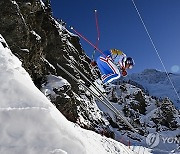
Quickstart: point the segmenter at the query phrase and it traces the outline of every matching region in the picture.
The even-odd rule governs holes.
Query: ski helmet
[[[135,64],[133,59],[131,57],[127,57],[125,63],[125,65],[129,65],[129,67],[127,68],[131,69],[132,69],[132,68],[134,65]]]

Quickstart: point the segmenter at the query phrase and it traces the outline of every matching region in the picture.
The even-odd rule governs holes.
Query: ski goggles
[[[133,67],[133,65],[129,64],[125,64],[125,68],[128,69],[132,69]]]

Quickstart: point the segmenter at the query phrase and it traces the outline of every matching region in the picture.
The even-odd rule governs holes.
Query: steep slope
[[[92,132],[82,129],[76,125],[66,120],[66,119],[38,89],[36,88],[27,72],[21,67],[21,63],[18,58],[13,55],[5,41],[0,34],[0,74],[1,72],[0,81],[1,86],[0,89],[0,124],[1,122],[0,131],[1,136],[0,141],[0,153],[8,154],[13,153],[39,154],[40,153],[46,154],[53,153],[66,154],[66,153],[70,154],[79,153],[77,154],[114,153],[133,153],[127,147],[122,144]]]

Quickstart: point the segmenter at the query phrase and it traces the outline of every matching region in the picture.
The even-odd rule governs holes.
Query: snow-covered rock
[[[152,147],[153,153],[169,153],[172,151],[177,151],[179,146],[180,138],[179,140],[180,124],[180,116],[179,112],[174,105],[168,98],[162,99],[149,95],[141,89],[131,84],[125,82],[121,83],[117,82],[116,84],[110,86],[107,90],[109,99],[113,101],[113,105],[118,109],[122,111],[129,121],[135,128],[140,130],[141,135],[131,132],[126,132],[124,128],[121,128],[122,123],[117,124],[120,126],[113,128],[117,141],[119,138],[120,134],[123,134],[123,137],[127,142],[130,138],[132,145],[141,145],[148,147],[156,141],[158,141],[158,144]],[[150,138],[147,142],[147,140],[150,134],[157,134],[154,139],[150,136]],[[114,122],[118,123],[118,119]],[[109,111],[104,110],[105,113]],[[120,129],[122,131],[116,131]],[[136,146],[133,148],[137,149]],[[149,142],[150,140],[150,144],[148,144]],[[156,137],[159,136],[159,138]]]
[[[150,95],[159,97],[163,98],[168,97],[172,100],[175,106],[179,109],[180,109],[180,74],[176,74],[172,73],[167,74],[164,72],[159,71],[154,69],[147,69],[140,73],[134,73],[128,76],[125,80],[131,80],[136,82],[144,87],[148,91]]]

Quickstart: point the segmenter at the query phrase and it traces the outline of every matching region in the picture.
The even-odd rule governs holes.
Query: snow
[[[55,20],[54,19],[53,17],[52,20],[54,20],[56,28],[59,29],[59,35],[62,35],[62,32],[65,31],[68,33],[66,37],[68,36],[68,37],[72,36],[75,37],[79,37],[79,36],[74,34],[74,33],[69,32],[71,31],[67,31],[69,30],[64,27],[66,26],[64,26]],[[74,46],[70,43],[69,45],[73,47]],[[67,39],[63,39],[65,40],[69,42]],[[62,20],[62,22],[63,22],[63,21]]]
[[[142,85],[145,89],[149,91],[150,95],[151,95],[163,98],[168,97],[172,100],[175,106],[179,109],[180,109],[180,85],[180,74],[169,74],[169,77],[168,79],[166,72],[162,72],[152,69],[147,69],[140,73],[134,73],[128,76],[126,79],[127,80],[129,79],[138,83]],[[169,78],[172,81],[173,85],[170,83]]]
[[[139,117],[140,122],[142,125],[142,130],[143,126],[147,134],[145,136],[141,136],[136,133],[130,133],[131,135],[126,134],[126,132],[122,135],[123,129],[120,133],[117,128],[112,128],[113,132],[115,133],[116,139],[117,140],[118,140],[123,137],[123,140],[127,142],[130,138],[131,140],[131,149],[136,152],[139,153],[146,153],[150,152],[155,153],[169,153],[172,151],[177,151],[179,146],[174,143],[163,142],[163,139],[167,139],[167,140],[171,141],[178,135],[180,131],[178,127],[176,130],[171,131],[164,126],[161,126],[159,132],[157,132],[157,130],[155,126],[157,126],[152,120],[152,118],[157,117],[156,113],[159,109],[157,106],[157,101],[150,96],[143,93],[141,89],[137,87],[130,84],[124,83],[123,85],[123,83],[119,85],[111,85],[109,88],[107,97],[111,99],[113,95],[114,98],[118,98],[116,102],[112,103],[118,110],[122,111],[122,107],[127,104],[129,104],[132,102],[135,104],[137,101],[133,99],[134,94],[141,92],[146,102],[147,107],[146,108],[145,114],[139,114],[141,113],[134,111],[136,110],[131,110],[134,115],[138,115],[136,116]],[[160,143],[150,151],[150,149],[144,147],[149,147],[146,141],[147,135],[150,133],[157,133],[161,136],[160,141]],[[112,111],[108,110],[107,107],[103,106],[102,103],[97,101],[97,103],[100,109],[106,113],[108,113],[112,119],[114,119]],[[180,119],[180,117],[178,113],[177,109],[174,115],[176,119],[177,123]],[[134,119],[127,118],[130,122],[134,120]],[[148,78],[147,76],[147,80],[152,81]],[[143,124],[146,124],[146,127],[144,127]],[[160,81],[162,79],[156,79]],[[139,141],[135,140],[139,138]],[[142,76],[138,76],[136,77],[140,77]],[[123,103],[121,101],[122,99]]]
[[[41,89],[41,90],[43,93],[44,94],[48,97],[50,95],[54,97],[54,98],[56,97],[56,93],[54,92],[54,88],[61,90],[64,90],[64,86],[70,86],[70,83],[66,80],[63,78],[59,76],[59,77],[52,75],[48,75],[47,77],[47,81],[46,85],[43,85]]]
[[[79,127],[73,123],[69,122],[41,92],[36,88],[31,79],[28,73],[22,68],[21,63],[18,58],[13,55],[9,48],[5,47],[0,43],[0,89],[0,135],[0,153],[7,154],[13,154],[11,153],[20,154],[38,154],[40,153],[47,154],[51,153],[56,154],[95,154],[99,153],[104,154],[109,153],[113,154],[124,153],[133,153],[128,147],[120,143],[108,138],[104,137],[95,133],[91,131],[85,130]],[[59,77],[58,79],[61,79],[62,83],[56,82],[56,77],[50,75],[51,81],[56,85],[60,84],[60,86],[69,83]],[[4,39],[0,35],[1,40],[0,41],[5,43]]]
[[[16,5],[17,5],[16,1],[12,0],[12,3]]]
[[[36,36],[36,40],[38,41],[42,39],[41,38],[36,32],[32,30],[33,31],[29,31],[35,36]]]
[[[28,53],[29,53],[29,49],[21,49],[21,51]]]
[[[42,0],[40,0],[41,6],[44,7],[45,7],[45,5]]]

